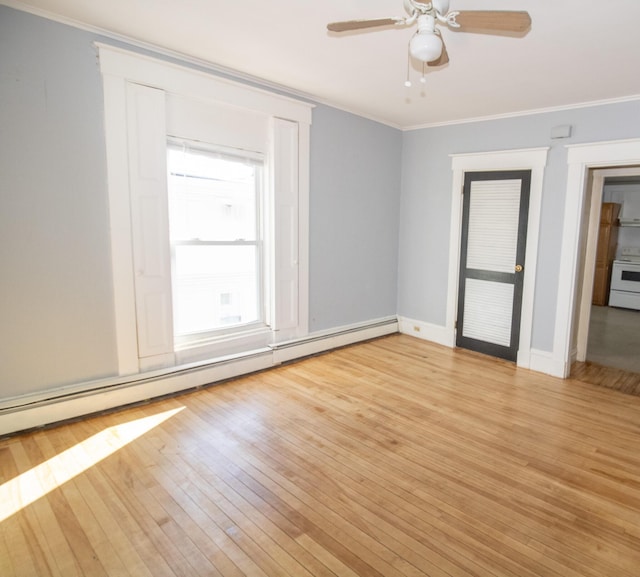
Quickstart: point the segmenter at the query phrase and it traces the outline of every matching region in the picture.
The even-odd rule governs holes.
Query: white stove
[[[630,247],[626,247],[621,250],[620,257],[613,262],[609,306],[640,310],[640,248]]]

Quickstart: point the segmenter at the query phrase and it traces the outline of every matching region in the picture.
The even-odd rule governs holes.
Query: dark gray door
[[[474,172],[465,173],[458,306],[456,344],[460,347],[515,361],[518,353],[524,270],[531,171]]]

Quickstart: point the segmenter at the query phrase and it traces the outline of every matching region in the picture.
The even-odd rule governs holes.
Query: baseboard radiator
[[[398,332],[399,327],[397,317],[389,317],[371,322],[315,333],[303,338],[277,344],[240,354],[176,367],[127,376],[104,379],[0,401],[0,436],[41,427],[68,420],[207,386],[222,382],[232,378],[275,367],[283,363],[306,357],[340,347]]]

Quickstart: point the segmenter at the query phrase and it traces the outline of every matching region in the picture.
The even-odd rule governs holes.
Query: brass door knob
[[[523,271],[523,266],[521,265],[516,265],[515,268],[515,272],[519,273]]]

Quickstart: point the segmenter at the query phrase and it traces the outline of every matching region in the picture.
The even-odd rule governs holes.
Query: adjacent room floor
[[[602,306],[592,306],[587,352],[587,361],[636,373],[640,373],[640,311]]]

